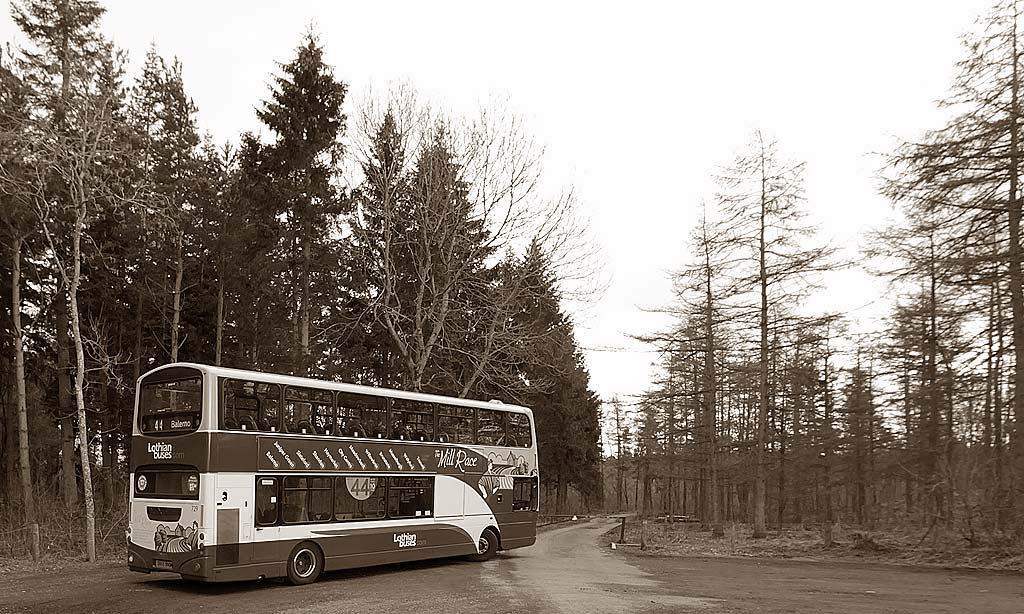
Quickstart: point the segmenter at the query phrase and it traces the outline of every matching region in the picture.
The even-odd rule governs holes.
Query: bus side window
[[[255,386],[256,394],[259,398],[259,424],[260,430],[267,431],[276,432],[281,430],[280,400],[280,386],[276,384],[257,383]]]
[[[434,499],[433,489],[435,480],[431,477],[390,477],[388,488],[388,518],[404,518],[427,517],[432,516]]]
[[[341,436],[373,438],[383,438],[385,434],[386,398],[381,397],[344,393],[339,393],[337,405],[337,434]]]
[[[532,435],[528,416],[524,414],[514,413],[508,413],[508,437],[505,445],[524,447],[529,447],[532,443]]]
[[[506,445],[505,428],[505,422],[506,412],[502,411],[486,409],[478,409],[477,443],[483,445],[492,445],[497,446]]]
[[[284,421],[285,431],[291,433],[297,433],[310,434],[314,431],[312,418],[313,406],[311,402],[314,391],[306,388],[287,386],[285,390]]]
[[[352,520],[384,518],[386,513],[386,484],[387,478],[380,478],[356,475],[335,478],[335,487],[334,512],[336,520]]]
[[[308,521],[309,510],[308,499],[308,477],[294,477],[290,476],[283,479],[282,518],[284,523],[300,523]]]
[[[400,399],[392,399],[391,424],[390,439],[422,441],[432,441],[434,437],[434,409],[432,404],[423,402]]]
[[[278,503],[277,478],[257,477],[256,500],[256,511],[255,518],[257,526],[271,526],[277,524],[278,514]]]
[[[335,426],[335,412],[334,395],[331,391],[325,390],[313,390],[313,417],[312,419],[314,431],[318,434],[325,435],[330,435],[334,434]]]
[[[475,409],[454,406],[438,405],[438,441],[448,443],[473,444],[475,432],[473,424]]]
[[[248,383],[235,380],[225,380],[224,385],[224,391],[222,409],[222,427],[229,430],[258,430],[259,399],[255,397],[252,383]]]
[[[537,494],[537,485],[535,477],[513,477],[513,484],[512,507],[513,511],[531,511],[536,508]]]

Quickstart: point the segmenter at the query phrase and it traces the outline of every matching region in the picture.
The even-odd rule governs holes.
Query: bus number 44
[[[394,542],[398,544],[399,548],[414,547],[416,546],[417,536],[413,533],[403,533],[401,534],[394,534]]]

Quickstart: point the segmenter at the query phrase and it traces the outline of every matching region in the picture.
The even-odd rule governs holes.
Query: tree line
[[[1023,23],[1017,0],[1007,0],[994,7],[964,39],[964,56],[944,105],[949,111],[949,122],[894,148],[881,171],[882,193],[891,200],[899,220],[866,236],[861,263],[843,262],[805,217],[811,206],[803,192],[804,163],[787,160],[776,142],[758,133],[736,161],[723,169],[688,242],[688,264],[675,274],[677,301],[668,309],[675,323],[670,330],[642,337],[660,349],[660,380],[637,401],[614,400],[608,416],[615,452],[605,471],[609,498],[647,514],[694,515],[720,536],[724,521],[749,522],[754,537],[764,537],[769,527],[810,524],[823,527],[826,542],[835,523],[922,528],[924,535],[958,535],[971,544],[1024,536],[1024,430],[1024,305],[1021,232],[1022,76]],[[886,281],[892,307],[878,331],[856,332],[848,313],[810,313],[801,306],[830,270],[862,265]]]
[[[518,119],[493,107],[472,118],[454,117],[419,101],[408,86],[355,108],[312,31],[272,76],[269,95],[256,106],[262,134],[245,133],[235,142],[218,144],[197,129],[197,109],[187,93],[181,65],[151,48],[135,78],[127,76],[128,57],[98,30],[105,9],[95,0],[22,0],[10,9],[23,39],[0,55],[0,235],[2,241],[0,335],[0,467],[0,515],[13,530],[0,536],[8,553],[85,550],[90,561],[97,557],[97,536],[121,544],[134,386],[141,373],[167,362],[190,361],[475,398],[498,398],[534,408],[542,454],[540,470],[549,507],[565,507],[571,489],[596,502],[599,496],[598,405],[570,318],[560,305],[569,279],[585,273],[588,249],[580,240],[571,191],[552,197],[542,189],[541,152]]]

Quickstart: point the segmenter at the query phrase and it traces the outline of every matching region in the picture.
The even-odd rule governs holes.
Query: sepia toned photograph
[[[492,614],[1024,613],[1024,0],[537,2],[0,0],[0,614],[222,612]]]

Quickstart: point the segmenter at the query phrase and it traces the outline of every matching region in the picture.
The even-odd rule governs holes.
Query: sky
[[[844,256],[857,261],[865,232],[883,226],[894,212],[878,191],[881,155],[941,124],[944,116],[934,103],[945,96],[963,54],[959,38],[990,5],[992,0],[860,0],[856,2],[501,2],[227,2],[110,0],[101,29],[130,55],[129,76],[134,79],[151,44],[163,55],[181,60],[186,89],[198,107],[198,124],[221,144],[260,127],[255,111],[279,62],[287,62],[311,23],[325,49],[325,59],[349,88],[349,100],[358,101],[401,81],[414,85],[421,98],[455,113],[468,113],[495,98],[506,100],[544,150],[545,184],[573,189],[592,244],[599,253],[604,292],[587,304],[570,303],[595,390],[605,400],[615,395],[627,400],[651,387],[657,354],[630,336],[666,329],[670,321],[651,310],[672,304],[670,273],[686,261],[688,233],[714,189],[712,175],[740,152],[756,129],[777,139],[784,157],[805,162],[806,207],[823,240],[843,249]],[[805,308],[849,311],[855,330],[869,330],[886,311],[886,287],[855,267],[830,277]],[[8,7],[0,17],[0,41],[19,41]]]

